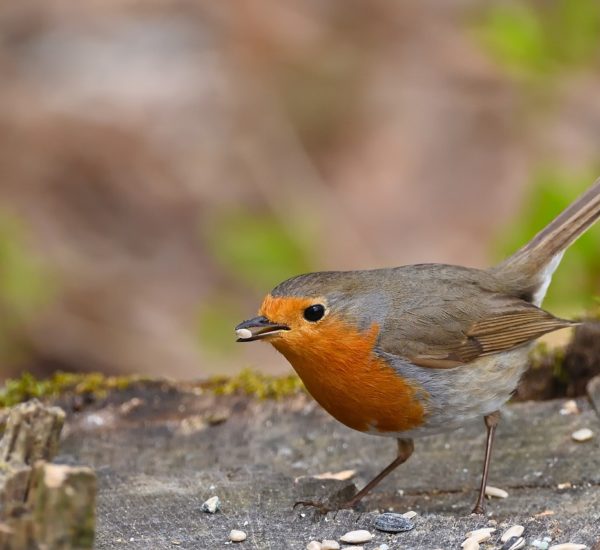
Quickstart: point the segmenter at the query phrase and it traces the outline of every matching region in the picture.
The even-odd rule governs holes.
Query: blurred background
[[[429,261],[485,266],[520,246],[600,174],[600,4],[595,0],[492,1],[484,0],[361,0],[170,0],[89,0],[21,0],[0,5],[0,378],[29,371],[41,376],[57,370],[143,373],[181,378],[201,378],[250,366],[268,372],[289,372],[286,362],[266,345],[235,345],[233,325],[255,313],[265,292],[284,278],[308,270],[365,268]],[[581,315],[600,293],[600,231],[596,227],[569,252],[545,304],[557,314]]]

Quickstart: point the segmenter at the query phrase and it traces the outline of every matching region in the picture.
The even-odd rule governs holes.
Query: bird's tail
[[[530,241],[511,256],[491,270],[509,284],[513,288],[522,290],[524,298],[529,292],[530,300],[538,306],[543,298],[551,279],[553,273],[560,261],[565,250],[580,236],[600,218],[600,178],[594,184]]]

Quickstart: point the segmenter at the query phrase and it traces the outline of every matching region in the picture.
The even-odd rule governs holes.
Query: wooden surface
[[[98,527],[96,545],[97,549],[230,548],[227,539],[230,529],[244,529],[249,538],[238,547],[250,549],[304,549],[310,540],[337,539],[348,530],[365,528],[376,534],[374,541],[365,545],[367,550],[385,542],[392,548],[458,548],[468,530],[491,525],[499,530],[484,548],[500,548],[495,535],[515,522],[524,525],[528,542],[548,536],[555,542],[578,542],[592,547],[600,541],[600,420],[585,398],[577,399],[581,414],[560,415],[564,400],[509,405],[499,426],[489,484],[508,490],[508,499],[488,501],[488,517],[469,516],[479,481],[484,443],[483,423],[477,423],[446,435],[416,441],[415,455],[364,501],[361,511],[343,511],[322,517],[310,510],[292,509],[294,501],[304,498],[324,498],[351,493],[353,481],[359,487],[393,458],[395,441],[355,433],[330,418],[309,397],[302,395],[280,401],[261,401],[244,396],[217,397],[210,393],[187,392],[166,384],[153,384],[112,396],[104,403],[70,416],[66,424],[58,462],[92,465],[98,476]],[[377,512],[391,509],[401,512],[418,511],[414,530],[393,536],[375,531],[372,524]],[[355,468],[357,473],[352,481],[317,480],[306,476]],[[213,515],[201,512],[202,502],[214,495],[220,496],[222,510]],[[595,438],[582,444],[572,441],[570,433],[585,426],[595,431]]]

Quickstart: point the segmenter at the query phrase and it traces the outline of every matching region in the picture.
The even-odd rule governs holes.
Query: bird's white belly
[[[402,438],[418,437],[451,431],[476,418],[480,418],[499,409],[509,400],[528,364],[528,355],[532,344],[511,351],[480,358],[466,365],[450,369],[434,369],[411,366],[398,367],[429,394],[426,418],[423,426],[406,432],[396,433],[381,433],[374,430],[369,433]]]

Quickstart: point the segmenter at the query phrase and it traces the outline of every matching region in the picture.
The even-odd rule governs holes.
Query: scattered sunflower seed
[[[401,514],[387,512],[379,515],[375,518],[374,525],[375,528],[381,531],[393,533],[408,531],[415,527],[413,523]]]
[[[591,429],[587,428],[583,428],[576,431],[571,434],[572,439],[578,442],[584,442],[589,440],[594,437],[594,433]]]
[[[346,533],[341,537],[339,541],[352,544],[358,544],[371,541],[374,537],[369,531],[365,530],[355,530]]]
[[[247,536],[245,532],[240,530],[239,530],[234,529],[230,531],[229,537],[230,541],[235,542],[241,542],[245,540],[246,540]]]
[[[559,544],[551,546],[548,550],[583,550],[587,549],[587,546],[582,544],[568,543],[562,543],[564,544]]]
[[[334,472],[327,472],[318,474],[311,476],[316,479],[330,479],[344,481],[350,479],[356,475],[356,469],[348,469],[350,470],[345,470],[338,472],[332,473]]]
[[[463,541],[464,542],[460,545],[465,550],[479,550],[479,543],[476,538],[474,538],[470,537]]]
[[[509,493],[502,489],[487,485],[485,491],[485,495],[489,497],[503,498],[507,498]]]
[[[306,547],[306,550],[322,550],[322,545],[318,541],[314,540],[310,542],[309,542]]]
[[[505,542],[501,550],[519,550],[525,546],[525,538],[517,536],[513,536]]]
[[[503,542],[507,542],[510,538],[515,537],[519,537],[523,534],[524,530],[524,527],[520,525],[514,525],[505,531],[501,537],[501,541]]]
[[[494,528],[479,528],[481,529],[474,530],[467,533],[465,537],[470,538],[477,540],[478,543],[482,542],[490,538],[492,533],[497,530]]]
[[[213,496],[204,502],[201,507],[201,511],[206,513],[215,514],[220,508],[220,500],[218,496]]]
[[[338,542],[334,540],[326,539],[321,542],[321,549],[324,550],[339,550],[340,546]]]

